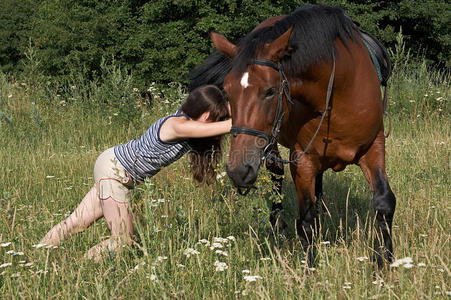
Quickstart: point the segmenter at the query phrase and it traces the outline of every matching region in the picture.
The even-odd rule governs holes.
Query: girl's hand
[[[217,122],[201,121],[191,120],[187,120],[183,117],[171,117],[165,121],[162,125],[160,129],[160,139],[164,142],[169,142],[178,140],[182,139],[195,138],[201,138],[217,136],[230,132],[231,126],[231,119],[226,120]]]

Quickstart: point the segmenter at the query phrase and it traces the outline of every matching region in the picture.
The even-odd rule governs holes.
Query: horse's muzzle
[[[259,166],[251,163],[244,163],[232,169],[229,166],[229,164],[226,164],[226,170],[228,175],[231,179],[236,187],[241,188],[248,188],[252,187],[255,182],[257,178]]]

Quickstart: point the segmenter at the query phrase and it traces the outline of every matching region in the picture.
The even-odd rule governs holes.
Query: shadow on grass
[[[353,242],[353,237],[358,230],[359,239],[366,240],[370,239],[368,228],[373,225],[373,218],[372,195],[369,190],[368,183],[361,174],[339,174],[330,172],[325,174],[323,184],[323,199],[326,209],[322,208],[319,204],[318,209],[321,229],[319,235],[316,239],[316,242],[327,241],[334,245],[344,242],[347,247]],[[267,219],[261,220],[262,214],[255,218],[254,224],[243,224],[240,226],[242,230],[247,226],[251,226],[256,239],[260,241],[268,240],[272,246],[279,248],[284,248],[301,250],[299,239],[296,233],[296,220],[298,217],[298,200],[294,183],[290,178],[284,181],[283,191],[284,191],[283,207],[284,207],[283,217],[288,226],[283,232],[275,232],[269,222],[269,212],[271,204],[268,200],[267,207],[253,208],[254,211],[263,209],[269,211],[265,215]]]

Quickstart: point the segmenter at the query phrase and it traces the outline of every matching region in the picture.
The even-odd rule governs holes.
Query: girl
[[[194,179],[199,182],[205,182],[209,183],[215,179],[215,168],[220,158],[221,151],[220,147],[222,135],[230,131],[231,125],[231,120],[224,120],[230,116],[230,108],[222,93],[217,87],[211,85],[198,88],[190,93],[182,107],[175,113],[157,120],[140,138],[118,146],[108,149],[99,156],[94,167],[94,185],[71,215],[51,229],[40,242],[41,244],[56,245],[76,233],[84,230],[96,220],[103,216],[106,220],[111,233],[111,237],[93,247],[86,253],[86,257],[98,260],[108,251],[113,251],[124,243],[132,245],[133,232],[132,215],[130,211],[130,190],[145,179],[154,176],[162,167],[167,166],[175,161],[191,150],[190,164]]]

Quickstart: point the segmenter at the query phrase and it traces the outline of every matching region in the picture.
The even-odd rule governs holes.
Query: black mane
[[[225,76],[233,69],[239,73],[243,73],[264,45],[272,42],[294,25],[289,44],[289,52],[281,61],[286,73],[289,77],[304,71],[316,63],[323,61],[332,61],[335,53],[335,41],[338,37],[346,45],[348,39],[356,40],[356,27],[350,18],[346,16],[340,8],[320,5],[306,5],[298,8],[293,13],[277,22],[272,27],[265,27],[248,34],[238,42],[240,53],[232,60],[215,50],[203,63],[192,70],[189,75],[190,82],[189,87],[190,91],[199,86],[206,84],[214,84],[221,88]]]

